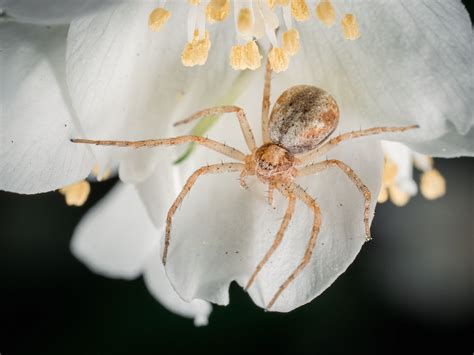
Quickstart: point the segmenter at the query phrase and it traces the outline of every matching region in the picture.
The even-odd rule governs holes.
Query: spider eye
[[[270,138],[274,143],[283,147],[293,154],[301,153],[313,149],[319,145],[334,131],[338,124],[339,118],[339,109],[337,104],[330,94],[323,90],[313,86],[303,85],[299,85],[290,88],[283,92],[275,103],[270,116],[269,125]]]

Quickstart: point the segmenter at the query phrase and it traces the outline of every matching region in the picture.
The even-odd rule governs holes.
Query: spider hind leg
[[[248,282],[245,288],[246,291],[251,287],[257,276],[260,271],[270,258],[276,250],[280,244],[283,238],[285,232],[289,224],[294,213],[296,199],[294,194],[279,186],[275,186],[279,189],[278,190],[288,197],[288,206],[279,229],[271,246],[259,263],[256,268]]]
[[[307,205],[313,212],[314,217],[311,235],[309,240],[303,257],[300,263],[290,276],[285,280],[266,307],[266,310],[270,310],[283,292],[298,275],[300,274],[310,261],[317,241],[321,223],[321,214],[319,206],[315,200],[303,189],[298,185],[292,183],[292,188],[295,195]]]

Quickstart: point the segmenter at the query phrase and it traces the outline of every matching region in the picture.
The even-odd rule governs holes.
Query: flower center
[[[268,56],[272,70],[276,72],[284,71],[289,67],[290,57],[298,53],[300,46],[300,36],[292,21],[304,22],[310,20],[312,11],[305,0],[244,0],[240,1],[233,1],[234,21],[238,43],[232,47],[230,55],[230,65],[234,70],[256,69],[260,67],[262,57],[256,41],[267,39],[272,47]],[[213,23],[225,21],[229,16],[231,9],[231,0],[188,0],[189,11],[187,22],[188,39],[181,56],[183,65],[188,66],[202,65],[206,63],[211,45],[209,34],[206,28],[206,22]],[[315,15],[325,26],[330,27],[335,23],[337,14],[330,0],[321,0],[315,10]],[[163,27],[172,14],[164,8],[167,0],[162,0],[162,5],[150,13],[148,21],[149,28],[153,31],[158,31]],[[341,23],[343,37],[349,40],[354,40],[360,37],[360,34],[356,18],[353,14],[344,14]],[[279,14],[282,19],[282,25],[280,21]]]

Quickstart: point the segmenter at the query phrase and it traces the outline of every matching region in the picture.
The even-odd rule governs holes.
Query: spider
[[[321,212],[317,201],[293,180],[297,177],[316,174],[330,167],[340,169],[356,186],[364,198],[364,207],[363,222],[365,227],[366,241],[370,240],[369,212],[371,197],[371,193],[351,167],[339,160],[328,159],[315,163],[311,163],[315,158],[319,158],[343,141],[360,137],[378,134],[385,132],[400,132],[420,127],[416,125],[401,127],[378,127],[345,133],[329,139],[339,123],[339,108],[333,97],[325,91],[314,86],[302,85],[293,86],[282,93],[276,101],[270,114],[271,68],[267,59],[264,82],[261,119],[263,144],[258,147],[244,110],[239,107],[229,105],[204,109],[185,119],[175,123],[175,126],[189,123],[205,116],[227,113],[235,113],[250,153],[246,154],[234,148],[213,140],[199,136],[187,135],[170,138],[133,141],[71,139],[72,142],[106,146],[130,147],[135,148],[177,145],[190,142],[196,143],[238,161],[205,166],[198,169],[190,176],[169,210],[166,219],[165,239],[162,257],[162,263],[166,265],[171,236],[171,229],[174,214],[199,177],[206,174],[218,174],[228,172],[240,172],[240,185],[247,190],[246,177],[255,175],[261,183],[268,184],[268,203],[272,205],[274,189],[278,190],[288,201],[286,212],[272,244],[259,263],[248,281],[245,290],[251,287],[260,271],[279,246],[294,213],[296,199],[300,199],[311,210],[314,217],[311,234],[303,258],[296,268],[281,285],[265,308],[270,310],[282,293],[301,272],[309,262],[315,247],[321,223]]]

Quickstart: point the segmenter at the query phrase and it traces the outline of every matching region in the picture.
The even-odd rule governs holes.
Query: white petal
[[[13,18],[17,21],[26,22],[36,24],[69,24],[74,18],[79,17],[100,9],[112,3],[111,1],[85,0],[0,0],[0,7],[4,10],[6,15]]]
[[[181,52],[186,42],[186,30],[181,26],[185,21],[189,6],[184,2],[168,3],[173,16],[158,33],[150,31],[147,26],[148,16],[153,8],[153,3],[133,2],[74,21],[71,25],[68,49],[68,82],[74,105],[88,138],[137,140],[167,136],[167,132],[173,122],[203,107],[214,105],[217,100],[228,91],[230,85],[239,73],[230,69],[227,58],[233,38],[232,23],[221,24],[227,29],[211,35],[212,47],[206,66],[189,68],[184,67],[180,60]],[[129,162],[141,159],[143,171],[137,172],[137,167],[121,169],[122,178],[128,181],[140,181],[150,173],[146,160],[151,158],[145,151],[133,151],[127,154]],[[125,150],[99,147],[93,150],[99,162],[105,163],[113,159],[121,161]],[[136,172],[128,176],[122,173]]]
[[[75,145],[68,140],[78,134],[77,123],[70,105],[65,79],[65,65],[64,61],[67,27],[63,26],[46,27],[3,22],[0,26],[1,82],[0,103],[2,107],[0,135],[0,189],[22,193],[35,193],[48,191],[68,185],[87,176],[93,165],[92,155],[88,147]]]
[[[121,184],[112,190],[108,195],[89,211],[81,221],[75,231],[71,244],[71,249],[74,255],[89,267],[94,272],[111,277],[131,279],[141,275],[147,261],[154,249],[158,248],[161,233],[154,228],[147,216],[146,211],[139,198],[134,187],[130,185]]]
[[[461,136],[454,130],[450,130],[440,137],[423,142],[417,142],[411,143],[412,148],[418,152],[430,155],[435,155],[438,157],[449,158],[454,158],[464,156],[474,156],[474,126],[467,134]],[[436,151],[436,154],[432,153]]]
[[[197,298],[220,304],[228,304],[228,286],[234,279],[242,286],[247,282],[252,272],[271,244],[286,207],[283,198],[276,197],[275,209],[268,206],[266,199],[266,186],[256,183],[247,191],[241,189],[238,182],[238,174],[203,176],[192,189],[175,215],[171,237],[171,243],[166,270],[171,282],[178,293],[186,300]],[[322,227],[316,248],[311,262],[299,277],[292,283],[272,309],[276,311],[289,311],[310,301],[326,289],[352,262],[364,243],[363,204],[362,196],[348,178],[340,171],[331,170],[320,174],[298,180],[320,204],[322,213]],[[309,238],[313,217],[304,204],[298,202],[294,218],[278,251],[262,271],[249,293],[258,306],[265,306],[279,287],[295,268],[300,261]],[[379,190],[382,158],[378,144],[367,142],[348,143],[329,156],[341,159],[353,167],[373,193],[372,210]]]
[[[207,302],[200,300],[193,300],[190,302],[183,301],[173,289],[167,277],[163,266],[158,248],[156,248],[155,252],[149,260],[145,268],[144,275],[145,282],[149,290],[152,294],[164,307],[173,312],[184,317],[193,318],[196,326],[208,325],[208,318],[212,310],[211,305]]]
[[[421,125],[421,129],[399,135],[400,139],[415,144],[426,153],[445,156],[454,155],[467,147],[459,145],[438,146],[431,141],[450,132],[465,135],[474,124],[472,97],[474,82],[472,66],[473,50],[472,26],[468,14],[460,1],[419,1],[402,0],[398,1],[360,1],[349,3],[336,2],[338,13],[350,12],[356,15],[362,36],[356,41],[344,41],[339,24],[328,29],[323,26],[310,24],[298,24],[302,40],[302,50],[292,60],[289,70],[279,77],[287,83],[308,83],[324,88],[335,97],[341,108],[341,120],[352,120],[354,128],[386,125],[395,126],[417,123]]]

